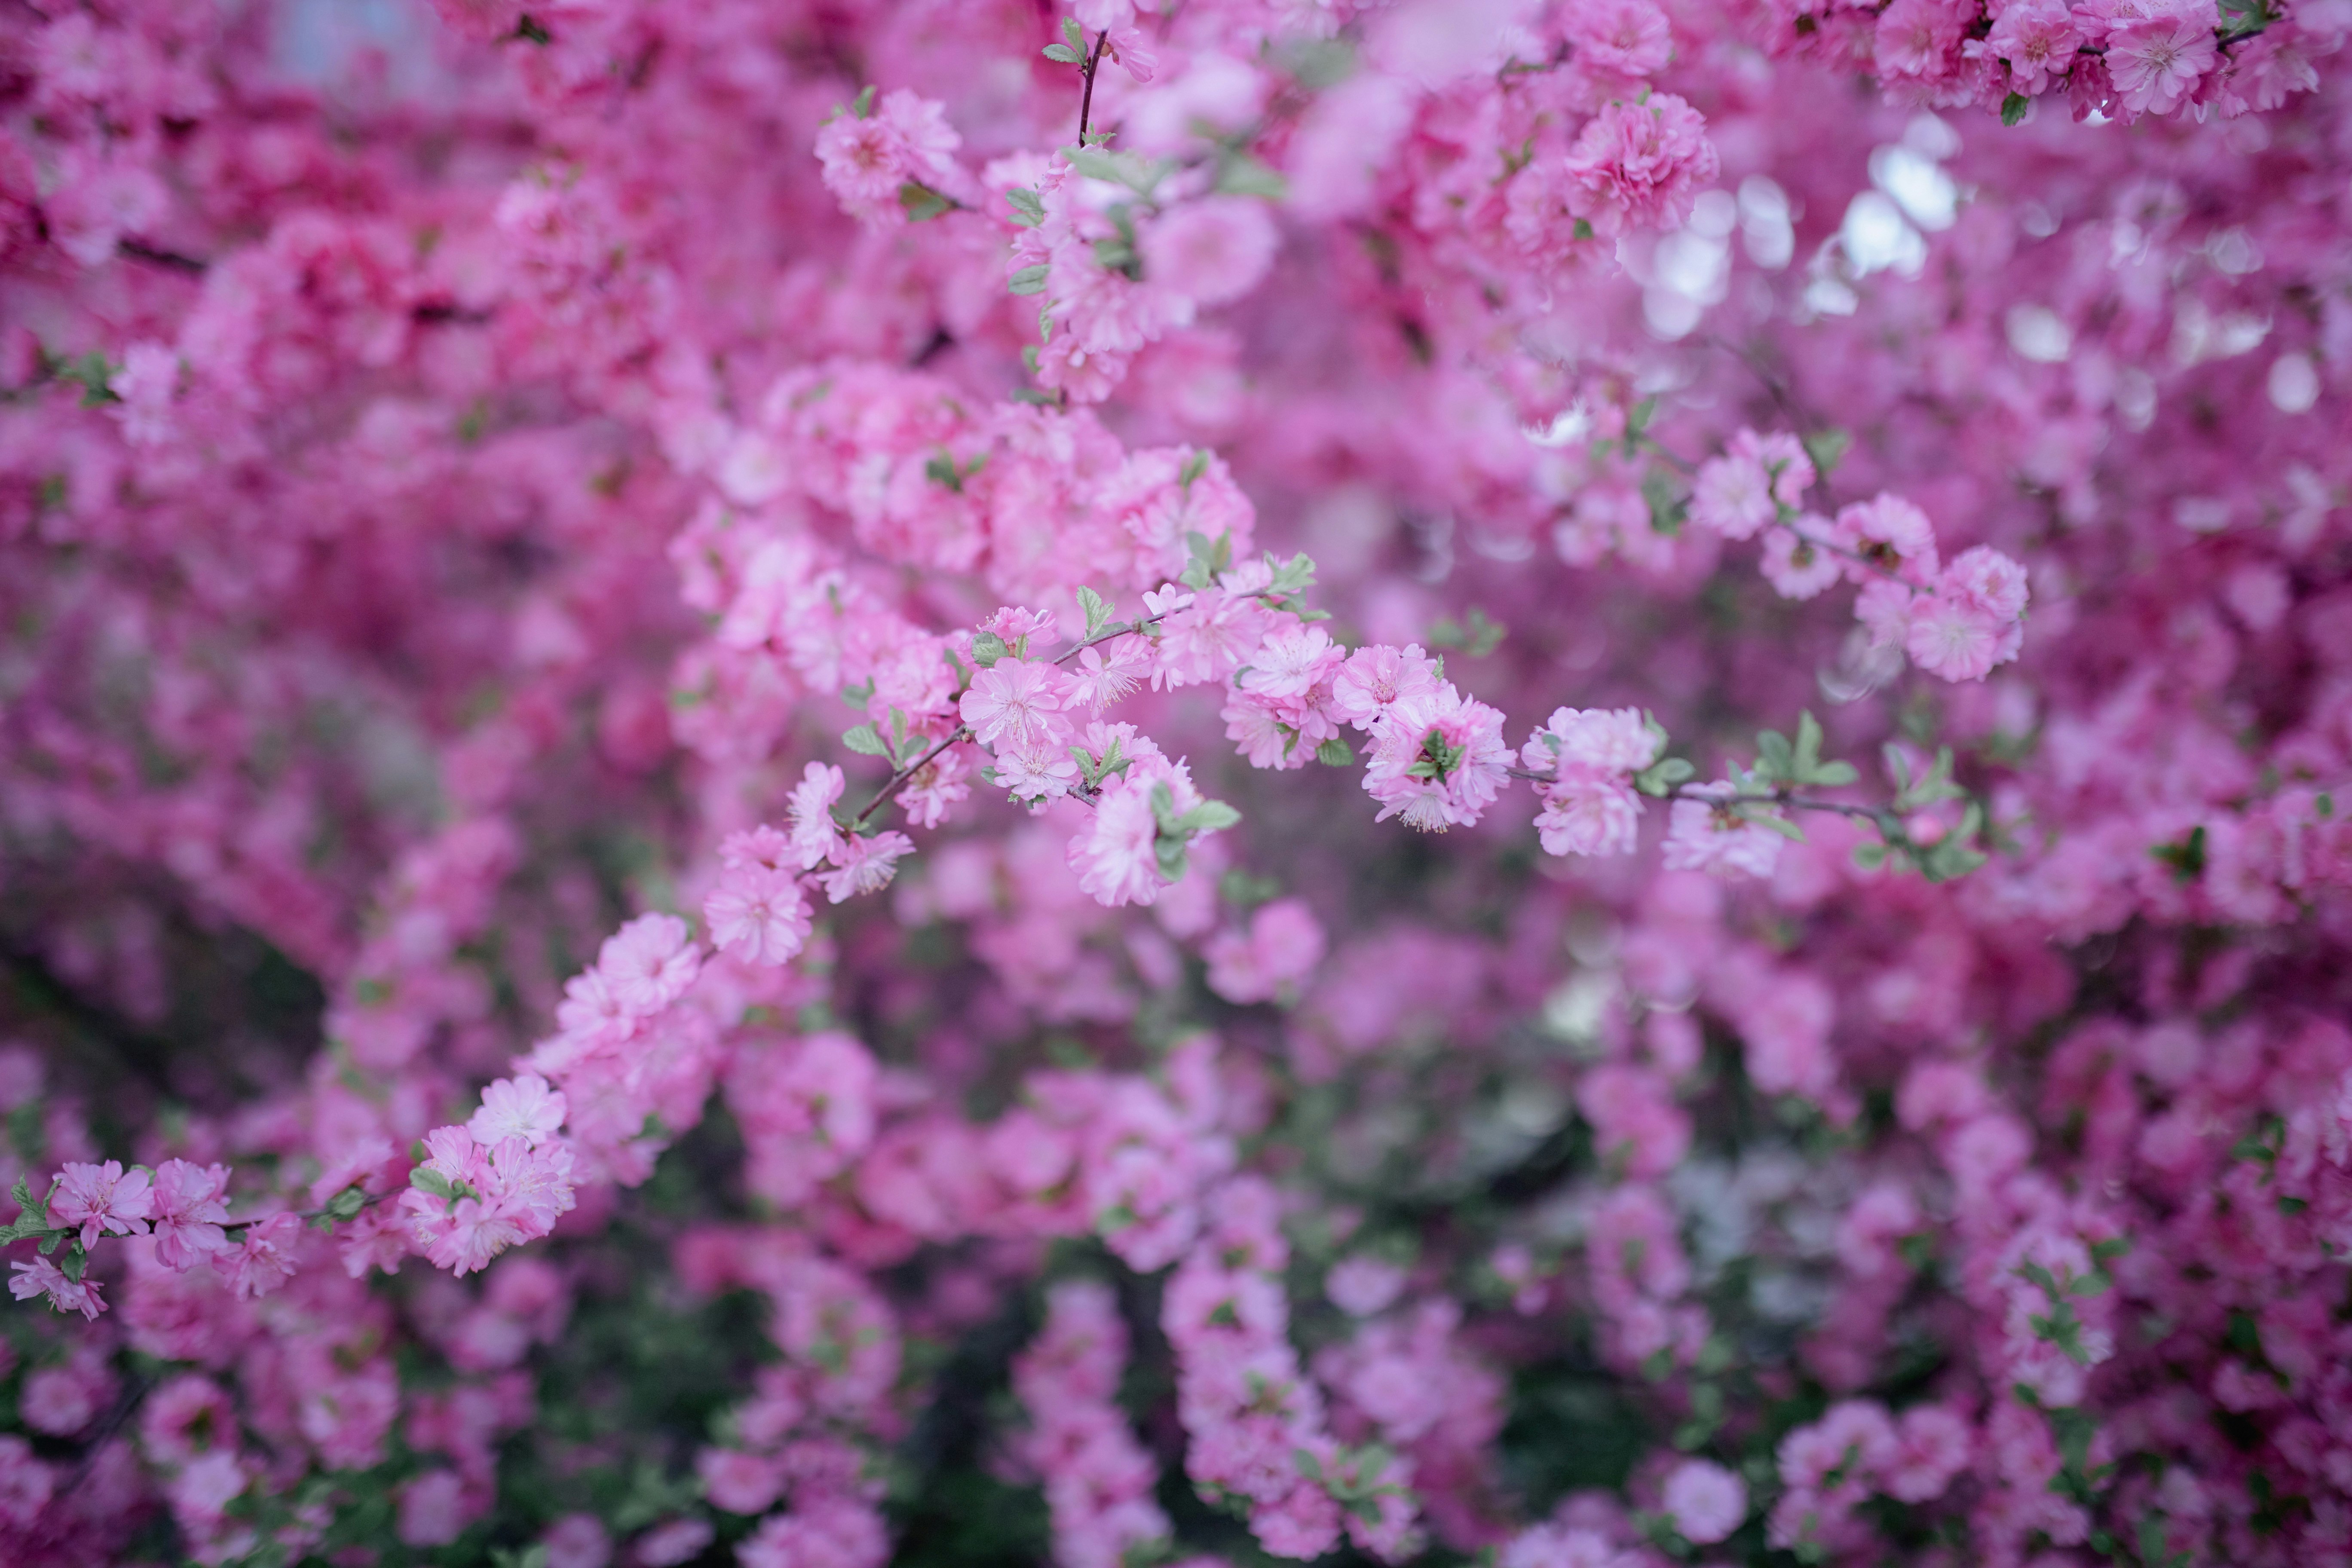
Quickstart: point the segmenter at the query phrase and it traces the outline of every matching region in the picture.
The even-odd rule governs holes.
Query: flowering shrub
[[[15,1194],[0,1367],[0,1560],[26,1563],[1112,1567],[1319,1559],[1584,1568],[1731,1563],[2352,1563],[2352,5],[2328,0],[1076,0],[1072,6],[695,0],[26,1],[0,31],[0,1187]]]

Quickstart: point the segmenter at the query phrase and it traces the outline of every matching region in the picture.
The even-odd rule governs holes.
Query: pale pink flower
[[[1543,852],[1554,856],[1621,854],[1633,851],[1638,843],[1642,803],[1634,791],[1620,778],[1575,769],[1556,782],[1538,786],[1542,806],[1535,819]]]
[[[1334,1305],[1354,1317],[1371,1317],[1384,1310],[1401,1296],[1407,1279],[1405,1270],[1390,1262],[1360,1254],[1349,1257],[1334,1265],[1326,1277],[1325,1292]]]
[[[480,1105],[467,1123],[467,1130],[478,1144],[490,1147],[509,1137],[520,1138],[532,1149],[549,1141],[562,1126],[567,1109],[566,1097],[536,1073],[524,1072],[514,1078],[496,1080],[483,1089]]]
[[[1843,572],[1838,558],[1816,542],[1829,539],[1832,524],[1821,516],[1807,514],[1795,520],[1794,527],[1774,525],[1766,529],[1759,569],[1770,586],[1783,598],[1801,600],[1812,598],[1839,580]]]
[[[1050,662],[1008,658],[975,673],[971,687],[960,700],[961,715],[981,743],[1019,750],[1055,745],[1071,729],[1063,712],[1071,696],[1069,679]]]
[[[685,994],[699,971],[700,954],[692,943],[686,922],[674,915],[656,912],[635,917],[603,943],[596,967],[610,986],[614,999],[625,1011],[642,1018],[660,1012]]]
[[[1776,519],[1777,510],[1771,479],[1760,463],[1743,456],[1725,455],[1702,463],[1696,477],[1690,504],[1690,521],[1734,540],[1745,540]]]
[[[887,831],[876,835],[849,837],[835,852],[835,868],[820,878],[831,902],[838,904],[856,895],[881,890],[894,879],[897,862],[914,849],[913,841],[901,832]]]
[[[229,1216],[224,1201],[230,1173],[224,1165],[199,1166],[183,1159],[162,1162],[155,1173],[152,1186],[157,1260],[168,1268],[183,1270],[228,1245],[222,1226]]]
[[[1082,890],[1107,907],[1153,903],[1167,884],[1159,873],[1156,847],[1159,828],[1150,798],[1151,780],[1131,774],[1107,779],[1091,820],[1067,842],[1068,864],[1077,875]]]
[[[2168,114],[2189,99],[2218,57],[2211,22],[2179,16],[2158,16],[2127,26],[2108,37],[2105,57],[2107,71],[2125,107],[2134,113]]]
[[[1402,648],[1382,645],[1369,646],[1352,652],[1332,680],[1332,710],[1337,717],[1363,730],[1371,730],[1400,699],[1435,692],[1443,683],[1435,664],[1416,643]]]
[[[87,1249],[94,1246],[100,1235],[146,1235],[153,1202],[149,1172],[136,1167],[126,1173],[120,1161],[106,1161],[103,1164],[65,1163],[47,1200],[51,1225],[66,1229],[79,1228],[81,1245]]]
[[[1738,1529],[1747,1514],[1748,1496],[1745,1483],[1733,1472],[1705,1459],[1687,1459],[1676,1467],[1664,1482],[1662,1500],[1664,1511],[1673,1518],[1676,1530],[1693,1544],[1706,1545],[1725,1540]]]
[[[1727,804],[1701,799],[1676,799],[1670,813],[1668,835],[1662,851],[1662,862],[1667,868],[1702,870],[1721,876],[1769,877],[1779,860],[1783,837],[1746,818]]]
[[[1210,306],[1225,303],[1248,294],[1265,275],[1279,246],[1279,236],[1263,201],[1241,196],[1212,195],[1176,205],[1142,226],[1139,242],[1148,280]]]
[[[841,842],[842,834],[831,809],[845,793],[845,782],[841,768],[813,761],[805,765],[801,782],[793,788],[788,800],[787,817],[791,847],[801,870],[813,869],[829,858]]]
[[[71,1280],[47,1258],[36,1258],[30,1260],[12,1260],[9,1266],[15,1276],[9,1281],[11,1292],[20,1301],[45,1295],[58,1311],[80,1311],[87,1320],[93,1321],[106,1310],[98,1283],[85,1277],[81,1281]]]
[[[1911,660],[1920,668],[1948,681],[1981,680],[1999,660],[2003,627],[1986,613],[1966,602],[1937,593],[1911,604],[1906,647]]]
[[[2009,64],[2011,90],[2031,97],[2063,80],[2082,40],[2068,6],[2060,0],[2014,0],[1994,18],[1990,31],[1982,43],[1983,51]]]
[[[811,906],[797,877],[786,870],[754,866],[724,872],[716,889],[704,900],[703,913],[712,943],[720,951],[755,965],[774,966],[787,962],[802,951],[813,928]]]
[[[1631,228],[1673,228],[1687,216],[1698,187],[1714,179],[1718,167],[1717,153],[1705,135],[1705,119],[1684,100],[1671,93],[1651,92],[1640,102],[1612,101],[1587,121],[1570,150],[1565,166],[1570,208],[1601,236],[1613,236]]]

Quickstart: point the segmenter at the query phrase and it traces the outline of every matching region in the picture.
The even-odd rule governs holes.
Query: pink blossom
[[[854,896],[877,891],[889,885],[895,875],[898,861],[914,850],[913,841],[901,832],[887,831],[879,833],[847,837],[834,852],[834,868],[820,879],[832,903],[840,903]]]
[[[173,1159],[159,1163],[152,1184],[157,1260],[168,1268],[184,1270],[228,1246],[222,1226],[229,1218],[225,1201],[230,1172],[223,1165],[199,1166],[186,1160]]]
[[[1668,18],[1651,0],[1599,0],[1572,8],[1563,16],[1564,27],[1578,66],[1612,79],[1638,79],[1654,75],[1665,66],[1673,51],[1673,33]]]
[[[1630,227],[1675,227],[1687,216],[1697,187],[1714,179],[1717,169],[1717,153],[1704,134],[1704,120],[1687,102],[1674,94],[1656,92],[1638,103],[1611,102],[1586,123],[1570,150],[1565,166],[1571,208],[1599,234],[1612,237]]]
[[[1070,731],[1069,721],[1061,715],[1070,695],[1068,679],[1052,664],[1025,658],[1003,658],[974,675],[971,688],[959,701],[963,720],[982,743],[1012,750],[1058,749],[1057,741]]]
[[[1796,519],[1792,526],[1775,526],[1766,529],[1760,571],[1778,594],[1786,599],[1811,599],[1838,580],[1843,574],[1840,561],[1822,545],[1830,539],[1832,524],[1812,513]]]
[[[2135,113],[2168,114],[2182,103],[2214,64],[2217,57],[2213,30],[2210,23],[2177,16],[2157,16],[2119,28],[2107,38],[2105,55],[2107,69],[2125,107]]]
[[[149,1172],[136,1167],[126,1173],[119,1161],[107,1161],[102,1165],[70,1162],[64,1164],[51,1189],[47,1204],[51,1224],[65,1230],[79,1227],[83,1248],[94,1247],[100,1235],[145,1235],[154,1207]]]
[[[1474,824],[1499,794],[1507,779],[1511,753],[1502,738],[1503,715],[1485,703],[1462,698],[1450,682],[1433,690],[1401,698],[1389,708],[1364,778],[1364,788],[1382,804],[1380,821],[1395,815],[1423,832]]]
[[[834,855],[843,838],[831,809],[842,797],[846,784],[840,768],[813,761],[805,766],[802,779],[790,795],[787,814],[790,844],[799,869],[814,869]],[[785,863],[781,858],[774,863],[780,868]]]
[[[1778,862],[1784,838],[1745,816],[1740,809],[1718,801],[1685,798],[1673,803],[1662,859],[1668,868],[1703,870],[1724,876],[1769,877]]]
[[[703,914],[713,946],[752,965],[772,966],[787,963],[804,947],[813,926],[812,908],[796,875],[782,869],[752,866],[727,871],[704,902]]]
[[[561,1128],[568,1104],[562,1093],[551,1089],[546,1080],[536,1073],[524,1072],[510,1079],[498,1079],[483,1089],[480,1106],[467,1125],[476,1143],[490,1147],[508,1138],[520,1138],[528,1147],[536,1148],[546,1142]]]
[[[1209,987],[1227,1000],[1239,1004],[1271,1000],[1283,987],[1300,984],[1311,973],[1327,950],[1324,930],[1301,900],[1277,899],[1260,907],[1251,917],[1246,932],[1223,932],[1207,945]]]
[[[1166,883],[1159,873],[1157,853],[1158,826],[1150,797],[1151,779],[1118,776],[1106,780],[1091,822],[1068,842],[1068,859],[1083,890],[1107,907],[1153,902]]]
[[[912,182],[948,195],[959,194],[966,181],[952,159],[961,139],[947,122],[942,106],[902,88],[882,94],[867,113],[838,112],[818,132],[815,149],[825,184],[850,214],[866,223],[885,225],[905,221],[900,188]]]
[[[1984,51],[2008,63],[2011,90],[2032,97],[2064,79],[2082,39],[2067,6],[2059,0],[2016,0],[1995,16],[1990,33],[1983,41]]]
[[[700,960],[683,921],[673,915],[651,912],[630,921],[603,944],[597,965],[620,1008],[640,1017],[657,1013],[685,994],[698,971]]]
[[[1434,661],[1426,657],[1418,644],[1398,648],[1382,644],[1355,650],[1333,678],[1332,709],[1337,717],[1362,730],[1371,730],[1401,699],[1435,693],[1443,683]]]
[[[1148,279],[1209,306],[1225,303],[1248,294],[1266,273],[1278,246],[1278,235],[1262,203],[1245,197],[1213,195],[1178,205],[1150,222],[1139,240]]]
[[[1745,1484],[1738,1476],[1717,1465],[1703,1459],[1689,1459],[1675,1468],[1664,1483],[1663,1500],[1664,1510],[1673,1518],[1676,1530],[1689,1542],[1705,1546],[1724,1540],[1737,1530],[1747,1515],[1748,1499]]]
[[[1558,856],[1631,853],[1638,844],[1641,812],[1641,799],[1630,786],[1620,780],[1579,769],[1538,788],[1542,805],[1535,820],[1543,852]]]

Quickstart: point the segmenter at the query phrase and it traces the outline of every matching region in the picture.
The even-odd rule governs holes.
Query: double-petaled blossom
[[[1435,689],[1401,698],[1387,709],[1364,775],[1364,789],[1381,804],[1381,821],[1394,815],[1417,830],[1442,832],[1452,826],[1474,825],[1500,793],[1508,774],[1512,753],[1502,737],[1503,714],[1486,704],[1463,697],[1450,682]]]
[[[51,1223],[65,1229],[79,1229],[81,1246],[93,1247],[101,1235],[128,1236],[147,1234],[154,1203],[150,1173],[135,1166],[127,1172],[120,1162],[110,1160],[101,1164],[68,1162],[56,1178],[47,1202]]]

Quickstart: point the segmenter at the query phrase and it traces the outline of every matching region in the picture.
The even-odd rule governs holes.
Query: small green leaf
[[[1801,440],[1820,478],[1826,479],[1850,447],[1852,440],[1851,433],[1840,428],[1830,428],[1805,435]]]
[[[1045,264],[1036,264],[1015,270],[1011,276],[1008,282],[1009,291],[1017,296],[1035,295],[1044,291],[1050,268]]]
[[[902,184],[898,194],[900,204],[910,221],[922,222],[934,218],[951,209],[957,205],[950,198],[922,184],[909,181]]]
[[[1315,754],[1317,761],[1332,766],[1344,766],[1351,764],[1355,760],[1355,754],[1345,739],[1334,736],[1318,743]]]
[[[974,662],[982,668],[991,668],[997,662],[1011,656],[1012,650],[1000,636],[992,632],[982,631],[975,634],[972,639],[972,652]]]
[[[1063,38],[1072,47],[1083,53],[1086,47],[1084,34],[1075,17],[1063,17],[1061,26]]]
[[[1285,199],[1287,194],[1286,182],[1279,173],[1248,154],[1235,153],[1221,160],[1214,186],[1215,191],[1221,194],[1258,196],[1277,201]]]
[[[1109,618],[1111,611],[1110,604],[1089,586],[1081,585],[1077,590],[1076,596],[1086,618],[1085,638],[1090,641],[1094,639]]]
[[[1325,1479],[1322,1466],[1315,1455],[1305,1447],[1298,1447],[1294,1450],[1294,1460],[1299,1473],[1310,1480],[1319,1483]]]
[[[1853,765],[1842,760],[1815,764],[1810,782],[1825,786],[1835,787],[1847,785],[1856,783],[1859,775]]]
[[[2000,110],[2000,119],[2004,126],[2012,128],[2019,124],[2030,108],[2031,100],[2027,95],[2012,91],[2004,98]]]
[[[1194,806],[1176,820],[1176,830],[1188,835],[1216,831],[1232,826],[1241,820],[1240,813],[1226,803],[1210,800]]]
[[[1760,732],[1758,737],[1759,766],[1766,778],[1777,784],[1791,783],[1795,778],[1792,747],[1787,738],[1777,731],[1769,730]]]
[[[851,104],[851,111],[859,119],[871,118],[877,89],[875,85],[867,84],[858,94]]]
[[[888,757],[891,752],[871,723],[856,726],[844,732],[842,742],[850,751],[863,754]]]
[[[1007,203],[1013,207],[1025,226],[1035,226],[1042,222],[1045,215],[1041,197],[1035,190],[1028,187],[1016,187],[1004,193]]]
[[[1180,482],[1182,488],[1188,491],[1193,483],[1204,473],[1211,456],[1205,449],[1195,449],[1187,458],[1180,469]]]
[[[1042,52],[1045,58],[1057,63],[1073,64],[1083,64],[1083,56],[1079,51],[1064,43],[1055,43],[1045,47]]]
[[[410,1183],[412,1187],[445,1200],[451,1196],[454,1188],[448,1179],[440,1173],[428,1166],[420,1165],[411,1171]]]

